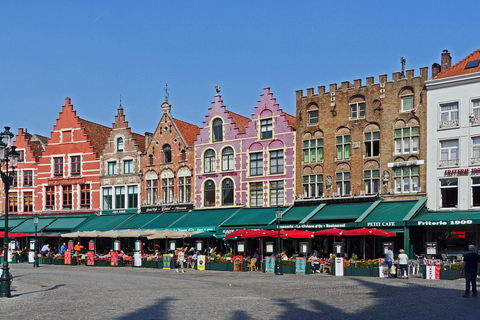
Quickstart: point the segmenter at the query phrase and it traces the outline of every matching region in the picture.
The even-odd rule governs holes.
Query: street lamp
[[[283,275],[282,271],[281,258],[281,251],[280,244],[281,246],[280,237],[280,228],[279,224],[280,220],[282,217],[282,209],[279,207],[277,207],[276,211],[275,209],[277,224],[278,235],[277,246],[277,262],[276,275]]]
[[[38,219],[39,219],[37,214],[36,213],[33,220],[35,227],[35,237],[34,254],[34,260],[33,267],[39,267],[38,260],[38,251],[37,253],[38,248],[37,231]]]
[[[5,127],[5,131],[0,134],[0,173],[4,185],[5,195],[5,213],[4,251],[4,261],[0,278],[0,297],[11,297],[10,284],[11,278],[8,263],[8,208],[8,198],[10,186],[13,184],[15,174],[15,170],[19,156],[19,152],[15,151],[16,147],[12,145],[12,140],[14,136],[10,131],[10,127]],[[3,165],[6,168],[3,170]]]

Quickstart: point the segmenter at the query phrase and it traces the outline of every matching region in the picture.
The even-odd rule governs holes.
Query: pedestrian
[[[388,268],[388,276],[389,278],[394,277],[391,275],[391,271],[393,266],[393,258],[394,260],[393,251],[393,247],[388,245],[386,255],[386,260]]]
[[[461,274],[465,273],[466,283],[466,287],[465,294],[462,296],[465,298],[469,298],[470,294],[470,283],[472,286],[472,297],[477,297],[477,292],[476,281],[478,270],[478,264],[480,261],[480,256],[476,252],[476,247],[472,244],[468,246],[469,253],[465,254],[462,265]]]
[[[400,249],[399,252],[398,259],[399,257],[399,267],[400,265],[402,279],[408,279],[408,257],[405,253],[404,249]]]
[[[40,255],[46,255],[48,254],[50,250],[50,246],[49,244],[45,244],[42,248],[40,253],[42,254]]]
[[[184,264],[185,252],[186,248],[181,248],[177,251],[178,267],[176,271],[178,273],[181,268],[181,273],[185,273],[184,268]]]
[[[62,256],[66,253],[65,252],[68,248],[65,242],[64,242],[62,246],[60,248],[60,253]]]

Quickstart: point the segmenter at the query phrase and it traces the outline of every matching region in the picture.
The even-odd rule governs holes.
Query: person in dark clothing
[[[468,298],[470,295],[470,283],[472,286],[472,297],[477,297],[477,290],[476,281],[478,270],[478,264],[480,261],[480,256],[476,252],[476,247],[473,245],[469,245],[468,250],[469,248],[469,252],[464,257],[461,272],[463,275],[465,272],[466,284],[466,290],[463,296],[464,298]]]

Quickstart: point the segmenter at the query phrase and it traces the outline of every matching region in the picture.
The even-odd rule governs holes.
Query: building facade
[[[145,150],[145,137],[139,134],[133,133],[125,119],[124,110],[121,106],[117,111],[110,135],[100,158],[101,162],[100,176],[101,182],[101,206],[102,214],[121,213],[136,213],[140,211],[141,195],[141,156]]]

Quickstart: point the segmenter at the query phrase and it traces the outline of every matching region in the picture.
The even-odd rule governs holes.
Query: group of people
[[[407,254],[406,256],[404,249],[400,249],[399,251],[398,258],[398,264],[400,268],[400,272],[402,280],[403,279],[408,279],[408,261],[409,259]],[[385,256],[386,256],[385,260],[388,267],[388,278],[392,278],[396,276],[396,270],[394,264],[394,260],[393,247],[388,245],[387,250]]]

